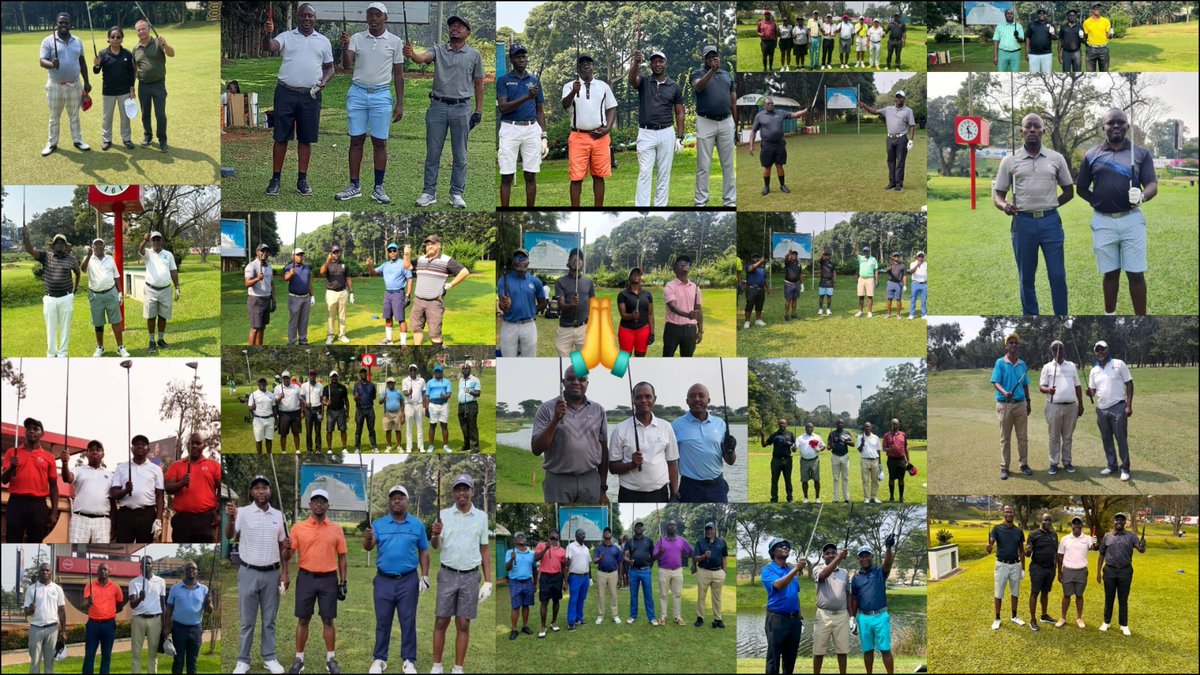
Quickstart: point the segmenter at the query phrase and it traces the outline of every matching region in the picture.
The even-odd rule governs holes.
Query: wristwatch
[[[609,486],[607,484],[603,483],[602,483],[600,487],[601,487],[602,491],[607,491]]]

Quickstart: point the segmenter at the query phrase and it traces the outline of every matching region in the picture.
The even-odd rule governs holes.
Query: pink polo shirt
[[[697,320],[687,318],[686,313],[690,312],[702,305],[702,295],[700,289],[695,283],[690,281],[685,285],[676,278],[668,282],[664,286],[663,294],[665,303],[669,303],[665,315],[666,322],[677,325],[697,325]],[[686,314],[681,315],[674,312],[669,308],[671,304]]]

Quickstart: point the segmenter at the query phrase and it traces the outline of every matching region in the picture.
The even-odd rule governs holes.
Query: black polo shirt
[[[698,563],[698,567],[712,571],[719,570],[722,568],[722,561],[728,554],[727,546],[725,542],[722,538],[718,537],[710,544],[706,536],[700,540],[694,547],[694,556],[702,556],[707,551],[712,551],[711,557],[707,560]]]
[[[629,551],[631,560],[631,567],[639,569],[648,567],[652,564],[653,548],[653,543],[649,537],[644,536],[640,539],[633,537],[624,545],[624,551]]]
[[[706,118],[719,120],[728,117],[732,112],[730,94],[734,90],[735,84],[730,74],[724,70],[718,70],[713,76],[706,87],[702,90],[695,92],[696,100],[696,111],[698,115]],[[707,69],[697,69],[691,73],[690,80],[694,89],[697,82],[707,74]]]
[[[1127,196],[1132,174],[1131,167],[1131,148],[1127,137],[1123,147],[1118,150],[1109,145],[1107,141],[1087,151],[1081,164],[1077,180],[1077,190],[1090,189],[1093,194],[1091,204],[1094,209],[1102,213],[1115,213],[1132,210]],[[1133,156],[1137,169],[1137,179],[1132,185],[1143,189],[1157,181],[1152,159],[1145,147],[1136,145]]]
[[[787,458],[791,456],[791,450],[795,442],[795,436],[789,431],[780,431],[776,430],[767,440],[773,447],[772,454],[773,458]]]
[[[1058,547],[1058,535],[1053,531],[1048,532],[1038,528],[1029,535],[1028,542],[1032,549],[1030,558],[1032,563],[1051,569],[1056,568],[1056,558]]]
[[[348,390],[341,382],[336,383],[330,383],[325,389],[325,396],[329,399],[328,410],[347,410]]]
[[[1079,35],[1079,31],[1082,30],[1082,25],[1078,22],[1074,24],[1064,23],[1059,30],[1058,35],[1063,51],[1068,52],[1080,51],[1082,40]]]
[[[996,543],[996,554],[997,560],[1016,561],[1020,559],[1020,549],[1024,541],[1024,533],[1018,526],[1008,527],[1002,523],[993,527],[991,533],[991,537]]]
[[[1050,33],[1051,25],[1047,22],[1041,22],[1034,20],[1027,25],[1026,30],[1026,37],[1029,42],[1029,54],[1034,55],[1041,55],[1050,54],[1052,50],[1052,37]]]
[[[802,269],[798,261],[787,259],[785,259],[784,265],[785,281],[793,283],[800,282],[802,275]]]
[[[849,442],[842,440],[842,434],[849,434],[844,429],[840,432],[835,429],[829,433],[827,444],[834,456],[840,457],[847,456],[849,449]]]
[[[664,127],[674,126],[674,105],[683,103],[681,87],[667,76],[661,83],[651,75],[639,77],[638,97],[639,125],[644,126]]]

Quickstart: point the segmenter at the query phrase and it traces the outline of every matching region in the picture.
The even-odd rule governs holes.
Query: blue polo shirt
[[[385,386],[382,395],[384,399],[384,412],[395,413],[400,411],[403,400],[403,395],[400,389],[390,389]]]
[[[1104,213],[1114,213],[1128,211],[1132,208],[1128,200],[1128,188],[1132,185],[1143,189],[1157,180],[1152,158],[1147,149],[1136,145],[1131,157],[1131,147],[1127,139],[1122,149],[1115,149],[1106,141],[1086,152],[1080,166],[1077,183],[1079,189],[1090,189],[1092,193],[1091,205],[1097,211]],[[1135,181],[1131,159],[1137,168],[1137,176]]]
[[[595,557],[599,557],[598,568],[601,572],[613,572],[617,570],[618,566],[618,562],[622,560],[622,551],[618,546],[614,544],[606,546],[602,544],[598,544],[595,549]]]
[[[425,391],[430,403],[438,404],[447,403],[452,391],[452,386],[451,382],[443,377],[442,379],[432,378],[426,381],[426,386]]]
[[[535,565],[535,554],[533,550],[528,548],[523,552],[513,548],[512,553],[515,553],[515,559],[512,570],[508,571],[508,579],[511,581],[523,581],[532,579],[533,572]]]
[[[544,104],[544,96],[538,78],[526,70],[524,77],[519,77],[512,71],[496,78],[495,82],[496,86],[497,98],[502,97],[511,102],[527,95],[530,85],[539,85],[539,90],[534,100],[527,100],[510,112],[501,114],[501,121],[527,121],[536,120],[536,105]]]
[[[722,420],[710,414],[703,422],[689,412],[682,417],[676,419],[672,424],[679,450],[679,471],[682,476],[695,480],[713,480],[723,475],[723,464],[721,446],[726,434],[726,425]]]
[[[1005,357],[1001,357],[996,360],[990,383],[1001,385],[1006,391],[1013,392],[1012,402],[1025,401],[1025,389],[1023,385],[1027,386],[1029,382],[1027,365],[1019,358],[1016,364],[1012,364]],[[1006,401],[999,391],[995,391],[995,401],[1000,402]]]
[[[405,269],[402,261],[398,258],[396,261],[388,260],[373,270],[384,278],[385,290],[390,291],[406,291],[407,280],[413,277],[411,270]]]
[[[288,293],[298,295],[309,295],[311,276],[311,267],[303,264],[299,265],[290,262],[283,267],[283,273],[286,275],[288,271],[294,269],[296,274],[288,281]]]
[[[780,565],[773,561],[763,568],[761,575],[761,581],[768,594],[767,609],[771,611],[789,614],[799,612],[799,597],[800,588],[798,576],[794,577],[784,589],[780,590],[774,587],[774,582],[786,576],[790,571],[789,567]]]
[[[766,282],[766,262],[753,271],[746,272],[746,283],[751,286],[765,286]],[[749,265],[747,265],[748,270]]]
[[[195,586],[190,588],[185,583],[181,582],[174,585],[168,594],[167,603],[172,609],[172,621],[187,626],[194,626],[200,624],[203,619],[203,607],[209,592],[208,587],[198,581]]]
[[[515,272],[510,271],[501,278],[497,285],[497,295],[508,295],[512,301],[512,305],[503,315],[503,320],[507,322],[523,322],[534,318],[537,312],[538,300],[545,296],[544,285],[540,279],[528,272],[523,278]]]
[[[402,574],[415,570],[419,563],[419,551],[426,551],[429,545],[424,525],[413,514],[406,514],[404,521],[398,522],[389,513],[375,520],[372,524],[378,552],[376,562],[378,570],[386,574]]]
[[[873,566],[864,572],[860,567],[851,580],[851,591],[857,602],[859,611],[877,611],[886,608],[886,581],[884,577],[882,567],[878,566]]]

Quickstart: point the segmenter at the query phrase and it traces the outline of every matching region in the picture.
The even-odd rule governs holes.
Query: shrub
[[[1125,37],[1126,34],[1131,25],[1132,21],[1131,17],[1125,12],[1118,10],[1113,10],[1109,15],[1109,19],[1114,33],[1114,37],[1118,39]]]
[[[935,535],[939,545],[946,545],[953,541],[954,537],[950,531],[946,529],[939,529]]]
[[[457,238],[444,243],[442,249],[443,253],[455,259],[469,269],[474,267],[477,262],[486,254],[485,244]]]

